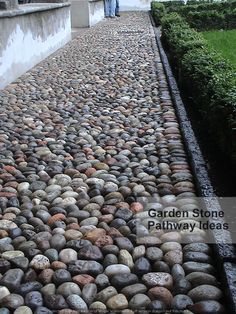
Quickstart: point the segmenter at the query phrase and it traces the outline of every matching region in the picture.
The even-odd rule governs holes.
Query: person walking
[[[119,10],[119,0],[116,0],[116,2],[115,15],[118,17],[120,17]]]
[[[105,0],[105,17],[107,18],[109,17],[113,18],[115,17],[116,9],[116,0]]]

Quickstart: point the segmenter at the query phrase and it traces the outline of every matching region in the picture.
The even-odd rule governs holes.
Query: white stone
[[[120,264],[113,264],[115,265],[110,265],[106,267],[105,272],[105,274],[109,277],[119,274],[129,274],[130,272],[130,268],[128,266]]]

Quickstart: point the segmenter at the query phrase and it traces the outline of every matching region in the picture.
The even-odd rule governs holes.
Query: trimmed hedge
[[[207,126],[212,139],[215,139],[215,145],[226,154],[236,163],[236,144],[234,136],[236,125],[236,74],[228,62],[210,47],[201,34],[190,28],[184,19],[176,13],[172,13],[164,16],[161,21],[162,27],[162,41],[167,50],[170,61],[177,71],[177,78],[180,85],[188,97],[191,97],[193,105],[199,111],[203,121]]]
[[[184,17],[191,27],[195,28],[200,31],[204,30],[221,29],[232,29],[236,27],[236,1],[228,2],[215,2],[211,3],[207,2],[195,4],[190,4],[184,5],[183,1],[169,1],[161,3],[159,2],[153,1],[151,5],[152,7],[153,16],[157,24],[160,25],[160,20],[165,14],[173,12],[179,13],[183,17]]]
[[[190,26],[200,31],[205,30],[219,29],[223,29],[227,28],[226,19],[224,14],[220,13],[216,10],[209,10],[207,11],[199,11],[201,12],[190,11],[185,17]]]
[[[151,4],[151,8],[152,14],[156,24],[159,25],[160,25],[161,19],[166,13],[166,11],[165,7],[162,3],[156,2],[152,2]]]
[[[236,8],[234,9],[230,12],[226,13],[225,17],[226,21],[226,28],[228,29],[232,29],[236,28]]]

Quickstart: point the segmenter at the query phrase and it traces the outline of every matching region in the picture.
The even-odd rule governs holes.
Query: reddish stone
[[[117,209],[116,206],[110,205],[106,205],[102,207],[100,211],[101,211],[102,214],[113,214],[115,213]]]
[[[129,210],[130,206],[128,203],[124,202],[120,202],[116,204],[116,208],[128,208]]]
[[[168,307],[170,306],[173,299],[173,297],[170,291],[167,289],[163,287],[152,287],[148,292],[148,296],[149,296],[151,300],[158,300],[164,302]]]
[[[89,283],[92,283],[96,280],[93,277],[87,274],[81,274],[83,275],[78,275],[73,277],[72,280],[81,287],[82,287]]]
[[[108,165],[110,166],[115,164],[116,162],[117,164],[117,160],[114,158],[107,158],[104,162]]]
[[[8,198],[12,197],[16,197],[16,193],[8,192],[0,192],[0,197],[4,197]]]
[[[96,228],[86,233],[84,238],[87,240],[92,241],[90,242],[94,243],[101,237],[106,235],[106,231],[104,229],[100,228]]]
[[[40,282],[41,282],[45,285],[49,283],[51,283],[52,278],[54,271],[52,269],[48,268],[48,269],[43,270],[39,275],[38,277]]]
[[[51,266],[53,270],[62,269],[67,269],[67,267],[65,263],[59,261],[55,261],[51,263]]]
[[[79,224],[75,223],[70,223],[72,224],[67,225],[66,230],[70,230],[71,229],[75,230],[79,230],[80,228]]]
[[[113,239],[117,237],[123,237],[123,236],[116,228],[112,227],[111,227],[107,233],[112,239]]]
[[[49,218],[47,223],[49,224],[47,225],[52,225],[54,222],[62,220],[62,221],[66,220],[66,216],[64,215],[65,214],[60,213],[56,214]]]
[[[2,168],[9,173],[14,174],[16,172],[16,168],[13,166],[7,165]]]
[[[133,202],[130,207],[130,208],[132,212],[137,213],[143,211],[143,205],[141,203],[137,202]]]
[[[19,183],[15,181],[9,181],[11,182],[6,182],[8,183],[4,184],[4,187],[11,187],[16,189]]]
[[[8,232],[4,230],[0,230],[0,238],[3,238],[8,237]]]
[[[1,179],[5,182],[11,181],[15,181],[14,175],[13,177],[10,173],[3,173],[1,174],[0,175],[0,179]]]
[[[94,244],[99,247],[101,248],[102,247],[106,245],[111,245],[113,244],[113,240],[110,236],[106,235],[104,236],[102,236],[97,239]]]
[[[103,215],[99,217],[99,221],[102,222],[106,222],[107,223],[111,222],[114,218],[115,217],[111,214],[106,214],[108,215]]]
[[[85,172],[85,174],[88,178],[89,177],[98,170],[95,170],[97,169],[90,167],[92,168],[88,168]]]

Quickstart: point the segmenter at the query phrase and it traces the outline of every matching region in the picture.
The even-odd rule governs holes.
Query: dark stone
[[[133,271],[133,272],[139,276],[141,276],[151,271],[151,266],[149,261],[145,257],[141,257],[137,259],[134,264]]]
[[[147,309],[147,310],[151,310],[150,311],[155,313],[155,311],[162,314],[166,313],[167,308],[164,302],[157,300],[155,300],[148,304]]]
[[[4,259],[0,259],[0,273],[3,274],[11,268],[11,266],[10,262]]]
[[[45,307],[40,306],[42,307],[37,307],[34,312],[34,314],[53,314],[53,312],[49,309]]]
[[[13,239],[17,237],[22,235],[22,230],[19,228],[13,228],[15,229],[11,229],[10,232],[10,237]]]
[[[211,264],[212,262],[212,260],[210,256],[204,253],[198,252],[193,252],[189,251],[184,254],[184,262],[192,261],[204,263],[208,263]]]
[[[162,261],[158,261],[154,263],[153,266],[153,271],[157,272],[161,272],[170,273],[170,268],[168,264]]]
[[[187,262],[183,264],[183,267],[187,275],[188,274],[192,272],[202,272],[212,274],[216,273],[215,272],[215,270],[213,266],[207,263],[191,262]]]
[[[32,309],[36,309],[38,307],[43,305],[43,301],[42,294],[38,291],[32,291],[28,293],[27,293],[25,297],[25,305],[26,305]]]
[[[103,262],[103,264],[104,268],[105,268],[110,265],[117,264],[118,264],[118,257],[117,259],[116,255],[112,254],[107,254],[104,259]]]
[[[191,290],[192,287],[189,281],[184,278],[180,278],[182,279],[177,280],[174,285],[173,295],[183,294],[187,294],[189,290]]]
[[[224,308],[219,302],[211,300],[207,300],[209,301],[204,301],[198,302],[193,305],[186,307],[195,314],[224,314],[226,313]]]
[[[11,294],[6,296],[0,301],[1,306],[8,308],[10,310],[14,310],[16,309],[24,304],[24,298],[21,296],[17,294]]]
[[[109,286],[110,284],[108,276],[104,274],[100,274],[96,277],[95,281],[95,285],[96,284],[99,290],[101,290]]]
[[[31,268],[29,268],[24,275],[24,277],[23,281],[26,282],[36,281],[37,279],[37,274],[35,270]]]
[[[96,276],[104,271],[102,265],[95,261],[88,261],[78,260],[73,262],[68,265],[68,270],[74,277],[74,275],[83,274],[88,274],[92,276]]]
[[[71,276],[70,272],[64,269],[59,269],[57,270],[53,273],[52,280],[55,285],[58,286],[63,283],[66,282],[72,281],[71,280]]]
[[[117,218],[115,219],[111,222],[110,227],[113,227],[117,229],[121,227],[126,225],[126,221],[120,218]]]
[[[132,274],[119,274],[112,277],[110,281],[112,285],[112,286],[116,287],[116,289],[120,290],[127,286],[137,283],[139,282],[137,275],[130,273]]]
[[[9,290],[13,292],[14,291],[18,289],[21,283],[22,277],[23,279],[24,272],[20,269],[10,269],[4,274],[0,281],[0,285],[6,286]]]
[[[189,305],[193,305],[193,302],[190,297],[186,296],[188,295],[178,294],[180,295],[176,295],[173,299],[171,304],[171,308],[175,310],[185,310]]]
[[[79,250],[78,254],[78,258],[81,259],[90,260],[94,260],[96,261],[101,260],[103,259],[103,255],[100,249],[96,246],[92,245],[87,245],[89,246],[85,246]]]
[[[32,291],[38,291],[43,287],[42,284],[37,281],[31,281],[33,282],[28,282],[23,284],[19,287],[17,291],[20,295],[24,296],[28,293]]]
[[[127,221],[131,219],[133,215],[133,212],[130,210],[126,208],[120,208],[116,211],[115,216],[117,218],[119,218],[125,220],[123,221]]]
[[[130,252],[132,252],[134,248],[133,244],[132,243],[128,238],[124,237],[118,237],[114,239],[114,240],[116,244],[119,248],[120,249],[124,249]]]
[[[68,308],[68,306],[63,296],[61,295],[48,295],[44,297],[45,306],[55,311],[55,310],[59,310],[63,309]]]
[[[92,245],[90,241],[84,239],[81,239],[77,240],[71,240],[66,243],[66,248],[71,248],[75,250],[79,250],[86,246],[91,245]]]
[[[119,248],[115,245],[107,245],[103,247],[102,246],[102,251],[105,255],[107,254],[111,254],[118,255],[119,251]]]
[[[20,268],[24,271],[26,271],[28,269],[29,261],[26,257],[20,256],[18,257],[14,257],[16,258],[11,259],[11,263],[12,263],[14,267]]]

